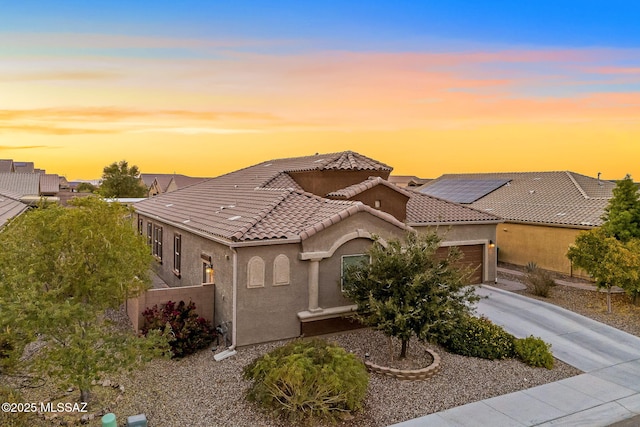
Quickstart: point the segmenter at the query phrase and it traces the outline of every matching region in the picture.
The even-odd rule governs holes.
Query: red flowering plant
[[[172,357],[181,358],[208,346],[216,339],[217,334],[211,323],[196,313],[193,301],[187,305],[184,301],[177,302],[169,301],[160,306],[156,305],[147,309],[142,313],[145,321],[142,331],[145,336],[151,330],[157,330],[166,335],[172,350]]]

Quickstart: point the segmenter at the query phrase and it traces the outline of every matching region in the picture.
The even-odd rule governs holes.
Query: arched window
[[[264,261],[261,257],[255,256],[250,259],[248,263],[247,274],[247,287],[249,288],[264,287],[265,281],[265,265]]]
[[[290,262],[288,256],[281,254],[276,257],[274,261],[273,272],[273,285],[276,286],[288,285],[290,282]]]

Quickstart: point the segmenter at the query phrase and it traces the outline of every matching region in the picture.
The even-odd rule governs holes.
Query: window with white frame
[[[152,253],[157,259],[161,261],[162,259],[162,227],[158,225],[153,225],[153,251]]]

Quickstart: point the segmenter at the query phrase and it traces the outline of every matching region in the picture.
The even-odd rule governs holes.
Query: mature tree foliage
[[[92,193],[96,192],[97,188],[96,186],[88,182],[81,182],[76,188],[77,193],[78,192],[87,193]]]
[[[616,186],[613,190],[613,196],[608,205],[602,218],[605,222],[602,227],[606,234],[614,237],[622,242],[626,242],[633,238],[640,238],[640,196],[638,193],[638,188],[628,174],[624,179],[617,182]]]
[[[132,367],[156,354],[156,345],[165,348],[160,337],[138,338],[129,328],[119,328],[108,320],[105,312],[119,307],[127,297],[135,296],[147,288],[151,256],[143,239],[133,228],[130,209],[118,204],[110,204],[96,197],[77,198],[69,202],[72,207],[44,206],[19,216],[0,232],[0,325],[2,329],[13,328],[22,339],[18,344],[38,340],[45,344],[28,362],[29,368],[49,375],[63,386],[74,385],[80,389],[81,399],[87,401],[92,380],[102,375]],[[17,345],[16,352],[22,349]]]
[[[123,160],[117,163],[115,162],[104,168],[102,178],[102,182],[99,191],[104,197],[113,197],[117,198],[124,197],[145,197],[147,194],[147,190],[142,182],[140,178],[140,173],[137,166],[129,166],[127,161]]]
[[[573,264],[589,273],[595,280],[598,287],[607,289],[607,301],[608,311],[611,312],[610,290],[614,286],[622,287],[637,303],[637,298],[640,293],[640,198],[637,187],[628,174],[623,180],[618,181],[613,191],[613,196],[608,205],[602,218],[605,222],[600,228],[587,231],[579,234],[573,246],[569,248],[567,255]]]
[[[607,308],[611,313],[611,304],[610,293],[613,286],[621,287],[635,299],[640,290],[640,242],[637,238],[626,242],[622,242],[609,235],[602,229],[594,229],[579,234],[574,244],[569,249],[567,256],[575,266],[583,269],[593,277],[599,289],[607,289]]]
[[[411,233],[406,236],[405,240],[393,239],[383,245],[380,240],[373,244],[368,252],[372,262],[346,268],[343,287],[346,295],[358,305],[357,313],[362,322],[373,327],[390,336],[399,338],[402,343],[400,358],[406,357],[406,349],[411,338],[415,336],[421,339],[434,340],[441,338],[438,334],[445,334],[473,309],[468,304],[478,300],[472,287],[466,287],[469,272],[454,266],[462,254],[454,247],[445,258],[438,257],[436,253],[441,239],[434,233],[419,235]]]

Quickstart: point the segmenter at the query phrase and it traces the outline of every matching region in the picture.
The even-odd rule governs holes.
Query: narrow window
[[[247,287],[251,288],[264,287],[265,281],[265,265],[264,261],[261,257],[255,256],[249,260],[247,271]]]
[[[139,235],[143,235],[143,229],[144,231],[143,224],[144,222],[142,218],[139,217],[138,220],[138,231]]]
[[[162,259],[162,227],[160,226],[155,225],[153,229],[153,255],[161,261]]]
[[[176,233],[174,236],[174,273],[180,276],[181,270],[181,235]]]
[[[151,222],[147,222],[147,243],[149,247],[152,247],[153,240],[152,233],[152,224]]]
[[[344,283],[344,276],[347,269],[352,266],[363,266],[370,263],[370,259],[369,255],[365,254],[355,254],[353,255],[343,255],[341,258],[341,290],[344,291],[343,287]]]

